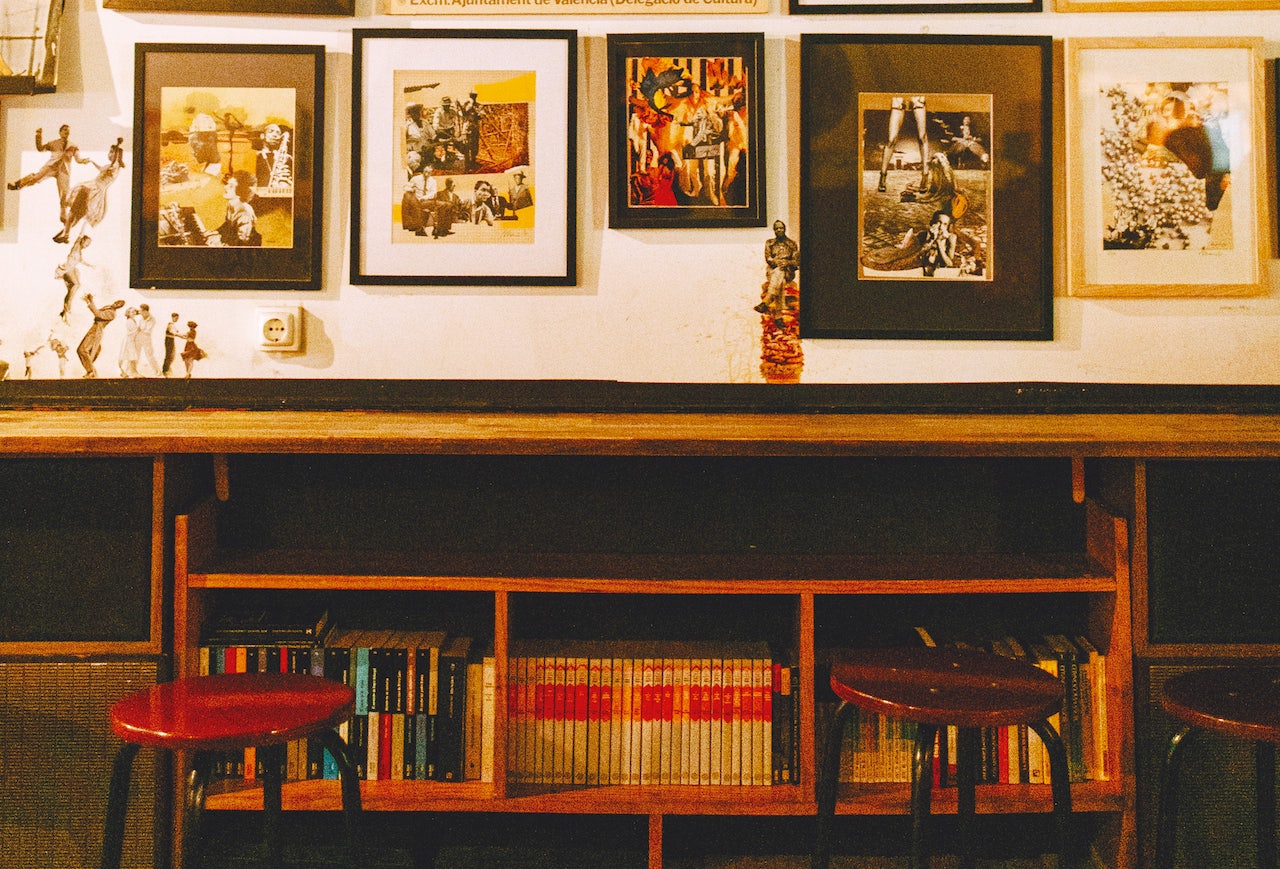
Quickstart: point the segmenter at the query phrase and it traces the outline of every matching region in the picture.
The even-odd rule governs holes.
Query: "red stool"
[[[182,860],[186,867],[199,867],[200,822],[215,753],[252,747],[260,749],[263,762],[264,838],[262,865],[274,869],[280,865],[279,821],[281,813],[281,790],[286,742],[303,737],[319,738],[337,762],[340,774],[343,809],[351,861],[355,865],[355,842],[360,810],[359,781],[348,748],[334,728],[351,718],[354,710],[354,689],[339,682],[301,674],[248,673],[189,678],[156,685],[123,698],[111,707],[110,718],[113,731],[125,741],[115,757],[108,803],[101,868],[117,869],[120,865],[132,761],[141,747],[195,752],[185,788]]]
[[[1029,662],[975,650],[927,647],[860,650],[833,664],[830,683],[840,701],[827,741],[817,784],[818,831],[812,862],[813,869],[825,869],[829,865],[843,730],[855,708],[917,724],[912,769],[911,809],[912,819],[911,867],[928,869],[925,823],[930,813],[934,743],[939,727],[957,726],[958,815],[962,847],[962,866],[971,867],[974,861],[975,792],[980,753],[980,728],[1027,724],[1038,734],[1048,749],[1053,800],[1062,866],[1068,863],[1071,802],[1066,752],[1063,743],[1047,719],[1060,711],[1063,695],[1061,682]]]
[[[1257,809],[1256,822],[1258,869],[1276,869],[1275,810],[1275,747],[1280,741],[1280,667],[1238,666],[1197,670],[1170,678],[1162,687],[1161,704],[1165,711],[1184,726],[1172,737],[1162,770],[1158,803],[1156,854],[1156,869],[1173,869],[1176,849],[1177,783],[1183,751],[1202,733],[1207,731],[1254,742],[1255,749]]]

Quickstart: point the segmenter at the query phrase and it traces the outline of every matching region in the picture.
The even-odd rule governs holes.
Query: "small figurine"
[[[761,301],[753,309],[761,314],[762,334],[761,372],[767,381],[773,383],[793,383],[799,381],[803,363],[803,353],[799,325],[799,291],[795,283],[795,277],[798,270],[798,243],[786,235],[786,227],[783,221],[777,219],[773,225],[774,236],[765,242],[766,279],[762,286]]]
[[[766,241],[764,249],[764,257],[766,265],[766,279],[762,287],[762,301],[753,308],[758,312],[764,314],[773,314],[776,319],[780,319],[783,311],[787,309],[786,289],[794,280],[798,267],[798,244],[787,236],[785,222],[776,219],[773,225],[774,237]]]

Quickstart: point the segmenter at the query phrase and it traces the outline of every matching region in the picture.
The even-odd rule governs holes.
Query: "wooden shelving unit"
[[[1106,866],[1137,866],[1133,709],[1134,660],[1130,565],[1145,553],[1129,551],[1135,487],[1145,460],[1167,458],[1260,458],[1280,456],[1280,423],[1274,416],[1221,414],[619,414],[167,411],[11,411],[0,414],[0,456],[151,456],[157,463],[156,517],[172,511],[163,489],[165,463],[210,476],[204,500],[186,504],[174,524],[172,602],[174,673],[193,674],[199,629],[207,607],[220,596],[263,591],[475,595],[492,600],[492,639],[501,698],[518,602],[542,595],[723,597],[730,612],[784,599],[792,620],[791,650],[801,670],[801,784],[770,787],[602,787],[567,789],[507,783],[504,739],[495,739],[494,783],[365,782],[363,792],[367,809],[386,811],[640,815],[648,818],[649,866],[663,865],[665,817],[693,815],[807,816],[814,814],[815,637],[829,620],[829,602],[858,598],[997,600],[1031,615],[1064,598],[1077,603],[1086,623],[1078,625],[1107,655],[1109,743],[1114,777],[1073,785],[1075,810],[1093,815],[1094,852]],[[237,497],[236,457],[301,456],[329,457],[559,457],[645,459],[871,460],[907,457],[1002,463],[1016,473],[1023,460],[1071,460],[1067,483],[1053,498],[1079,498],[1079,546],[1069,551],[817,552],[476,552],[223,545],[219,540],[220,497]],[[907,812],[907,785],[847,785],[837,808],[842,815],[901,815]],[[1046,786],[981,787],[978,812],[1048,812],[1051,800]],[[336,784],[312,781],[288,784],[284,797],[286,809],[334,809],[339,805]],[[261,791],[249,788],[213,796],[213,810],[259,807]],[[1101,497],[1090,467],[1105,463],[1108,490],[1127,491],[1127,497]],[[944,790],[934,797],[937,813],[954,813],[955,798]],[[501,702],[495,713],[498,734],[507,726]]]

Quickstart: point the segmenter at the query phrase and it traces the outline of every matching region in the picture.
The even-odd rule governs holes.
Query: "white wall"
[[[149,303],[162,325],[171,310],[200,323],[200,343],[210,355],[196,366],[196,377],[351,378],[572,378],[675,382],[758,382],[759,316],[754,311],[763,275],[761,250],[769,229],[608,230],[604,34],[615,32],[763,31],[766,35],[766,178],[770,215],[787,219],[804,245],[798,214],[798,39],[801,32],[1099,35],[1263,35],[1268,59],[1280,40],[1280,12],[788,16],[778,5],[767,15],[426,16],[419,18],[374,15],[373,0],[358,0],[355,18],[133,14],[100,10],[92,0],[68,0],[59,87],[54,95],[0,98],[0,137],[5,181],[42,165],[32,137],[38,126],[51,136],[66,122],[83,151],[101,161],[117,136],[125,137],[128,167],[111,191],[108,214],[86,254],[85,288],[97,298]],[[578,175],[579,281],[571,288],[356,287],[349,284],[351,59],[352,27],[576,28],[580,34]],[[136,290],[128,288],[134,44],[141,42],[322,44],[327,48],[324,288],[314,293]],[[1267,296],[1241,299],[1125,300],[1056,297],[1053,342],[805,340],[805,383],[1016,381],[1277,384],[1280,380],[1280,279],[1272,275]],[[23,377],[23,351],[45,344],[51,331],[72,349],[65,377],[82,376],[73,351],[91,320],[80,301],[67,325],[57,318],[65,288],[53,274],[68,248],[50,241],[58,226],[54,185],[47,181],[0,199],[0,359],[10,362],[10,377]],[[256,308],[275,303],[301,303],[306,309],[306,351],[300,354],[269,354],[255,348]],[[112,377],[123,327],[108,329],[99,370]],[[47,347],[32,358],[32,377],[59,378],[56,359]]]

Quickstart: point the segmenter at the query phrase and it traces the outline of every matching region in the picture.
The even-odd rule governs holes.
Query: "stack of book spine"
[[[792,692],[798,684],[793,669],[774,659],[765,643],[516,642],[508,668],[507,735],[508,780],[516,784],[579,786],[632,785],[766,785],[796,782],[796,717],[799,709]]]
[[[1061,712],[1049,719],[1067,748],[1069,781],[1076,782],[1108,780],[1114,775],[1109,758],[1106,697],[1106,657],[1086,636],[1049,633],[1024,639],[1007,634],[987,639],[953,640],[953,645],[976,648],[1026,660],[1054,675],[1063,683],[1064,699]],[[912,724],[855,709],[843,735],[840,780],[847,782],[909,782],[916,730]],[[980,742],[981,758],[979,784],[1046,784],[1052,781],[1046,749],[1036,733],[1025,725],[983,729]],[[934,784],[944,787],[956,785],[956,727],[941,728],[934,743]],[[815,706],[819,743],[823,745],[836,707],[833,697],[824,697]],[[934,644],[935,631],[917,629],[924,644]]]
[[[471,637],[450,637],[444,631],[393,629],[381,630],[329,627],[326,620],[321,629],[301,634],[279,629],[271,634],[239,630],[234,622],[222,621],[202,639],[199,651],[200,674],[271,671],[305,673],[350,684],[356,695],[354,717],[338,730],[351,747],[360,777],[367,780],[492,781],[494,725],[494,660],[491,654],[475,654]],[[287,746],[285,780],[337,779],[337,763],[317,740],[299,740]],[[215,777],[230,781],[249,781],[261,775],[255,752],[251,749],[229,754],[215,766]]]

